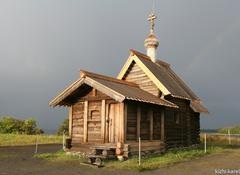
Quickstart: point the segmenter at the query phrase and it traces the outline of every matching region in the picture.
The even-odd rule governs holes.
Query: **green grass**
[[[140,171],[157,169],[157,168],[169,166],[177,163],[187,161],[201,157],[207,155],[221,152],[230,148],[231,147],[225,146],[209,146],[207,150],[207,153],[204,153],[203,146],[201,145],[200,147],[196,148],[190,148],[179,150],[173,150],[169,151],[164,154],[160,155],[154,155],[143,158],[142,158],[141,162],[141,166],[138,165],[138,157],[133,157],[127,160],[122,162],[118,161],[108,161],[104,162],[105,168],[110,169],[120,169],[131,170]],[[59,151],[55,153],[52,153],[36,154],[34,157],[45,160],[49,162],[56,163],[69,163],[73,164],[74,163],[78,166],[80,162],[83,162],[87,160],[79,156],[68,155],[63,151]]]
[[[228,130],[230,130],[230,133],[233,134],[240,134],[240,124],[239,126],[235,126],[222,128],[218,129],[218,131],[219,133],[228,134]]]
[[[162,167],[168,166],[176,163],[186,161],[200,157],[205,156],[205,155],[219,152],[223,151],[223,147],[209,147],[207,153],[204,153],[203,149],[201,148],[192,148],[192,149],[169,151],[162,155],[154,156],[150,156],[141,160],[141,166],[138,165],[138,157],[134,157],[123,162],[114,161],[110,161],[105,163],[105,166],[109,168],[119,169],[123,169],[140,171],[156,169]]]
[[[17,146],[28,145],[32,145],[36,144],[36,139],[38,143],[39,144],[47,144],[60,143],[62,142],[62,138],[61,136],[51,135],[28,135],[10,134],[0,134],[0,146]]]
[[[50,162],[61,163],[61,162],[63,163],[67,163],[72,162],[70,163],[75,163],[80,164],[78,163],[82,162],[86,160],[84,158],[77,155],[71,155],[67,154],[62,150],[59,151],[55,153],[49,153],[35,154],[34,157],[37,158],[45,160]]]

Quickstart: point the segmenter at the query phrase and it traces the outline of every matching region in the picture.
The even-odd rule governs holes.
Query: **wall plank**
[[[129,70],[125,76],[124,80],[138,84],[140,88],[156,96],[159,96],[160,92],[158,88],[149,78],[136,63],[133,63],[129,69]]]

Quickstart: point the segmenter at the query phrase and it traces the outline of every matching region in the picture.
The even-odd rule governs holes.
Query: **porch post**
[[[124,117],[123,115],[124,121],[124,142],[126,142],[127,138],[127,103],[124,103]]]
[[[72,116],[73,112],[72,108],[74,107],[70,106],[69,109],[69,137],[72,137]]]
[[[161,110],[161,134],[160,132],[161,136],[160,134],[161,138],[160,136],[161,140],[162,141],[164,142],[165,140],[164,136],[165,138],[164,124],[164,111],[165,111],[163,107]]]
[[[122,143],[124,143],[125,133],[125,119],[124,115],[125,117],[124,113],[125,115],[124,107],[124,103],[122,102],[123,103],[119,103],[119,117],[118,115],[119,119],[119,129],[118,133],[119,131],[118,141]]]
[[[153,109],[150,109],[149,113],[150,125],[150,140],[153,140]]]
[[[141,118],[141,108],[139,104],[138,103],[137,110],[137,137],[136,139],[137,141],[140,136],[140,132]]]
[[[105,122],[106,124],[105,120],[106,122],[106,101],[104,100],[102,100],[101,111],[101,139],[104,144],[105,140],[105,127],[106,129],[105,125],[106,126]]]
[[[87,127],[88,120],[87,122],[88,118],[88,101],[85,101],[84,104],[84,134],[83,139],[85,144],[87,141],[87,134],[88,130],[87,132],[88,127],[87,129],[88,125]]]

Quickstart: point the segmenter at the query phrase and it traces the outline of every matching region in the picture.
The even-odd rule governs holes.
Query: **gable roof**
[[[139,88],[137,84],[129,82],[106,76],[85,71],[81,71],[80,75],[82,77],[72,84],[56,97],[49,103],[50,106],[65,105],[69,105],[66,103],[64,103],[64,100],[79,89],[83,85],[85,84],[94,88],[107,95],[115,100],[119,102],[123,102],[125,100],[132,100],[137,101],[154,104],[171,107],[178,108],[176,105],[164,99],[159,98]]]
[[[186,84],[182,79],[175,74],[168,63],[158,60],[155,63],[151,61],[150,57],[134,50],[131,50],[130,56],[120,72],[118,76],[118,79],[124,79],[127,74],[129,68],[133,61],[142,69],[145,73],[156,85],[162,92],[165,95],[170,95],[174,97],[188,100],[192,101],[190,105],[195,112],[204,112],[208,113],[208,110],[201,104],[201,100],[200,99]]]

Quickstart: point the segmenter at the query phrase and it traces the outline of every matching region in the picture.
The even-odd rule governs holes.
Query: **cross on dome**
[[[155,14],[153,13],[151,13],[148,18],[148,21],[150,21],[150,32],[152,35],[154,31],[155,21],[156,17],[157,18]]]

